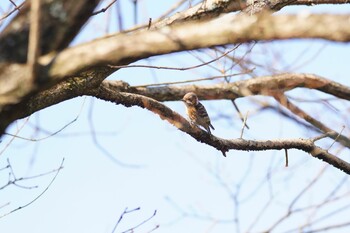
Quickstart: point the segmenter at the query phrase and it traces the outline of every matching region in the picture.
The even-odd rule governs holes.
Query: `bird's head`
[[[188,92],[190,93],[185,94],[182,100],[186,105],[190,106],[194,106],[198,104],[198,98],[196,94],[192,92]]]

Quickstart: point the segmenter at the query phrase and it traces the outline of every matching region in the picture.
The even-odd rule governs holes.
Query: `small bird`
[[[205,128],[207,132],[211,135],[211,131],[210,128],[215,129],[211,124],[211,122],[207,112],[205,108],[198,100],[198,98],[196,94],[192,92],[190,92],[185,95],[184,96],[182,100],[185,104],[186,106],[187,114],[191,122],[191,124],[194,124],[199,125]]]

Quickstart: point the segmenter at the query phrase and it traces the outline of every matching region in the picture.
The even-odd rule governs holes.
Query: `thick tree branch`
[[[287,73],[278,75],[258,77],[251,79],[226,84],[208,85],[165,86],[147,87],[133,87],[122,81],[103,81],[102,85],[117,92],[126,92],[150,97],[159,101],[177,101],[181,99],[185,93],[192,91],[197,93],[200,99],[214,100],[223,99],[234,99],[252,95],[272,95],[276,93],[285,92],[297,88],[305,88],[318,90],[324,93],[329,94],[344,100],[350,100],[350,88],[341,84],[313,74],[307,74]],[[22,118],[30,115],[35,112],[47,107],[72,98],[86,94],[91,95],[89,92],[98,87],[103,79],[111,73],[110,69],[95,69],[95,72],[86,72],[83,77],[78,77],[72,78],[54,87],[40,93],[36,95],[24,102],[20,103],[15,107],[16,111],[8,110],[3,111],[3,117],[0,123],[0,128],[5,129],[7,125],[16,119]]]
[[[286,91],[294,88],[301,87],[317,89],[326,93],[330,93],[344,99],[350,99],[350,92],[349,88],[337,83],[314,75],[302,74],[281,74],[283,75],[270,76],[251,79],[223,85],[201,86],[167,87],[145,88],[133,88],[123,82],[108,81],[104,81],[99,88],[92,88],[97,84],[92,84],[85,79],[71,79],[70,85],[78,85],[74,89],[78,88],[81,92],[70,91],[72,86],[61,86],[59,91],[51,90],[46,93],[44,92],[34,97],[24,106],[22,114],[26,115],[45,107],[70,98],[79,95],[89,95],[129,107],[134,106],[145,108],[155,113],[182,131],[188,134],[200,142],[205,143],[219,150],[224,154],[228,151],[233,149],[238,150],[266,150],[299,149],[311,154],[313,156],[320,159],[349,174],[350,174],[350,164],[320,148],[314,145],[314,140],[302,139],[255,141],[239,139],[228,140],[219,138],[214,136],[210,137],[206,132],[196,127],[191,127],[188,121],[178,114],[159,102],[143,95],[151,96],[163,100],[179,100],[187,91],[196,91],[201,98],[212,99],[227,99],[243,97],[247,95],[269,95],[278,91]],[[53,98],[47,98],[53,94]],[[133,93],[142,93],[142,95],[138,94]],[[94,80],[93,76],[90,80]]]
[[[96,40],[82,45],[67,49],[53,57],[52,63],[50,63],[49,68],[48,75],[55,79],[59,79],[76,74],[84,70],[97,66],[110,64],[111,65],[120,65],[156,55],[166,54],[174,52],[245,42],[256,40],[266,41],[268,40],[302,38],[315,38],[341,42],[345,42],[350,41],[350,29],[347,23],[350,19],[350,15],[272,15],[267,13],[265,14],[249,16],[243,15],[228,15],[210,21],[197,23],[185,23],[171,27],[166,27],[153,31],[146,31],[129,34],[118,34],[101,39]],[[51,57],[47,57],[41,61],[43,65]],[[328,30],[324,30],[325,25],[332,25]]]
[[[253,0],[249,1],[233,0],[205,0],[192,7],[183,11],[177,13],[169,17],[152,22],[150,29],[158,29],[167,26],[190,21],[196,21],[215,18],[221,14],[243,10],[242,13],[250,15],[258,13],[265,10],[277,11],[284,7],[288,5],[308,5],[331,4],[349,4],[350,2],[347,0],[268,0],[270,1],[264,0],[255,1]],[[134,31],[138,29],[149,29],[149,24],[141,26],[138,26],[135,28],[127,30],[127,32]]]
[[[234,99],[247,96],[256,95],[263,95],[272,96],[277,93],[286,92],[298,88],[305,88],[313,90],[317,90],[344,100],[350,100],[350,87],[341,84],[314,74],[285,73],[276,75],[257,77],[250,79],[229,83],[224,83],[212,85],[195,85],[173,86],[168,86],[154,87],[150,86],[146,87],[133,87],[120,81],[113,81],[105,80],[102,85],[107,85],[114,90],[138,94],[150,97],[159,101],[172,101],[181,99],[186,92],[196,92],[199,98],[208,100],[221,99]]]
[[[41,18],[43,23],[41,29],[41,38],[40,49],[43,55],[44,54],[54,51],[58,51],[67,47],[68,45],[79,32],[82,27],[90,17],[99,0],[77,0],[73,1],[67,0],[42,0]],[[19,13],[7,26],[0,34],[0,62],[14,62],[25,63],[27,58],[30,15],[30,1],[26,1],[24,6]]]
[[[42,91],[19,103],[14,105],[10,108],[2,109],[0,116],[0,135],[2,135],[7,126],[15,120],[28,116],[35,112],[45,108],[59,103],[72,98],[83,95],[90,89],[96,89],[105,78],[112,73],[111,69],[107,68],[97,68],[91,71],[82,72],[80,76],[70,78],[64,82],[52,87],[47,90]],[[1,97],[0,100],[1,103]]]
[[[47,80],[46,84],[53,84],[63,79],[74,76],[85,70],[92,70],[98,67],[109,65],[121,65],[152,56],[174,52],[255,40],[265,40],[299,38],[320,38],[337,41],[350,41],[350,29],[347,23],[350,18],[350,15],[277,15],[263,14],[254,16],[238,15],[228,15],[207,22],[182,24],[172,27],[167,27],[153,31],[147,31],[128,34],[119,34],[67,49],[55,55],[44,56],[39,60],[42,66],[40,75],[42,79]],[[0,104],[5,105],[11,101],[19,102],[24,97],[34,91],[25,89],[26,83],[25,69],[22,68],[23,76],[14,75],[8,70],[21,69],[17,64],[5,64],[0,72]],[[328,30],[324,30],[324,25],[333,25]]]
[[[227,84],[222,84],[207,86],[175,86],[134,88],[119,82],[108,81],[104,81],[103,84],[117,91],[125,91],[151,97],[161,101],[181,99],[184,94],[188,92],[196,92],[199,98],[204,99],[233,99],[253,95],[263,95],[272,96],[294,114],[312,125],[331,138],[337,141],[344,146],[350,148],[350,139],[343,135],[328,127],[288,101],[282,93],[297,88],[302,88],[314,89],[332,95],[341,99],[350,100],[350,88],[333,81],[311,74],[293,74],[287,73],[271,76],[259,77]]]
[[[211,136],[196,126],[192,127],[190,123],[180,115],[161,103],[153,99],[140,95],[121,92],[117,92],[105,86],[101,86],[99,89],[92,92],[90,94],[98,98],[118,104],[121,104],[127,107],[136,106],[147,109],[158,115],[163,120],[167,121],[182,131],[188,134],[198,141],[211,146],[222,152],[225,157],[227,151],[232,150],[258,151],[267,150],[298,149],[309,153],[313,156],[330,164],[348,174],[350,174],[350,164],[343,160],[329,153],[321,148],[316,146],[313,140],[309,139],[294,139],[257,141],[253,140],[235,139],[227,140],[215,136]]]

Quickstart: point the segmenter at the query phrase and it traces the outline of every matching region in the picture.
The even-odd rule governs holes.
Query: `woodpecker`
[[[192,92],[190,92],[183,96],[182,102],[183,100],[184,104],[185,102],[187,114],[191,122],[191,124],[195,124],[204,127],[209,134],[211,136],[211,132],[210,128],[215,129],[211,124],[211,122],[207,112],[205,108],[198,100],[198,98],[196,94]]]

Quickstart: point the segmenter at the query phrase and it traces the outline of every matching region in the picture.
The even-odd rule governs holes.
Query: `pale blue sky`
[[[136,107],[127,108],[88,97],[79,97],[45,109],[31,116],[20,134],[25,137],[40,138],[47,135],[41,131],[35,132],[35,126],[53,133],[78,116],[78,120],[57,135],[39,142],[31,142],[15,139],[0,156],[0,168],[6,166],[8,157],[18,178],[42,173],[57,168],[64,157],[64,167],[46,193],[28,207],[0,219],[0,232],[12,233],[23,232],[44,233],[111,232],[120,215],[126,207],[132,209],[138,207],[142,209],[125,216],[115,232],[122,232],[148,218],[157,210],[157,215],[135,232],[147,232],[159,224],[160,228],[155,232],[245,232],[273,195],[272,201],[252,231],[264,230],[279,218],[296,195],[318,174],[325,164],[303,152],[292,150],[288,151],[290,167],[284,168],[284,151],[250,152],[230,151],[226,159],[216,150],[191,138],[150,112]],[[251,57],[260,63],[274,61],[275,57],[267,51],[276,51],[283,56],[284,62],[276,61],[276,68],[281,69],[287,64],[291,64],[305,51],[302,61],[314,60],[292,72],[310,72],[349,85],[348,76],[349,45],[345,43],[335,44],[319,40],[295,40],[282,42],[266,43],[254,47]],[[248,122],[251,129],[245,133],[247,139],[262,139],[308,137],[316,135],[298,127],[294,123],[269,111],[253,114],[256,107],[249,100],[259,97],[247,98],[236,101],[243,113],[251,112]],[[109,79],[121,79],[133,85],[148,83],[190,79],[217,74],[212,69],[204,68],[186,71],[172,71],[131,68],[117,71]],[[202,101],[213,119],[214,135],[225,138],[238,138],[240,133],[241,123],[229,101]],[[47,187],[54,174],[21,183],[26,186],[39,185],[36,189],[24,189],[12,186],[0,191],[0,206],[7,205],[0,209],[2,215],[33,200]],[[314,188],[298,202],[296,207],[314,203],[332,190],[345,175],[329,166]],[[323,106],[307,103],[299,103],[302,107],[337,130],[341,130],[341,125],[349,123]],[[139,61],[142,64],[184,66],[200,63],[186,52]],[[170,1],[142,1],[141,19],[155,17],[171,5]],[[294,12],[302,10],[349,13],[350,9],[343,6],[294,7],[286,12]],[[290,218],[274,232],[281,232],[306,221],[309,213]],[[91,122],[96,132],[98,143],[119,162],[114,162],[95,144],[91,135]],[[132,25],[130,1],[121,1],[128,25]],[[186,110],[180,100],[165,103],[171,108],[184,115]],[[332,210],[348,204],[349,198],[317,213],[315,219]],[[348,209],[326,220],[335,222],[348,220]],[[315,98],[316,94],[298,90],[293,93],[295,97]],[[88,41],[92,34],[87,26],[83,36],[74,42]],[[332,102],[341,112],[348,111],[348,104],[341,102]],[[12,133],[26,121],[21,119],[7,130]],[[7,182],[8,172],[0,172],[0,187]],[[12,138],[6,135],[0,145],[0,153]],[[234,195],[238,189],[240,206],[234,204]],[[339,192],[348,193],[350,188],[348,181]],[[349,150],[342,150],[341,158],[349,159]],[[232,117],[228,119],[220,118],[219,113]],[[239,218],[239,229],[234,222],[235,217]],[[323,145],[331,145],[331,140],[325,140]],[[94,28],[94,37],[100,33]],[[349,128],[342,133],[349,135]],[[90,25],[98,25],[97,19]],[[348,232],[348,228],[337,232]],[[327,223],[324,219],[319,226]],[[269,170],[270,179],[266,179]],[[335,146],[331,151],[337,151]]]

